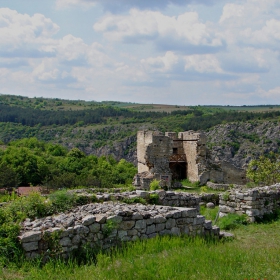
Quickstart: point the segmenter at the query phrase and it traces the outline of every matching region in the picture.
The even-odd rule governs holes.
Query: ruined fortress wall
[[[261,187],[250,189],[232,189],[224,193],[219,195],[220,215],[221,216],[227,215],[229,213],[244,214],[248,215],[248,216],[251,221],[255,221],[256,218],[262,218],[264,214],[268,214],[271,213],[277,209],[279,209],[280,203],[280,183],[272,186]]]
[[[203,171],[205,166],[206,148],[206,137],[205,135],[200,133],[196,133],[192,131],[188,131],[186,132],[181,132],[180,131],[179,136],[183,141],[183,145],[184,153],[186,154],[187,164],[187,178],[191,181],[195,182],[196,181],[200,181],[200,175]]]
[[[221,165],[221,168],[223,172],[223,178],[224,182],[230,182],[236,184],[246,184],[246,170],[239,168],[228,162],[224,161],[223,161]]]
[[[170,156],[172,153],[172,142],[173,142],[169,137],[157,135],[153,136],[153,143],[149,145],[148,145],[145,158],[147,163],[153,166],[152,174],[153,173],[157,173],[161,174],[170,173],[169,164],[169,160]]]
[[[140,173],[145,172],[150,170],[146,164],[146,160],[145,158],[147,146],[153,142],[153,131],[138,131],[137,136],[137,149],[138,167],[138,172]]]
[[[73,250],[78,249],[85,244],[98,248],[107,249],[122,242],[140,240],[154,237],[158,235],[180,235],[185,234],[193,236],[198,235],[207,235],[211,234],[219,236],[219,228],[212,226],[212,221],[206,221],[204,216],[200,216],[196,208],[182,208],[158,206],[147,206],[138,204],[132,205],[109,203],[102,204],[90,204],[78,207],[71,212],[66,214],[57,215],[31,221],[27,219],[23,224],[22,230],[19,239],[28,258],[43,256],[47,257],[51,253],[51,245],[48,241],[52,233],[55,232],[58,238],[56,253],[66,258],[70,255]]]

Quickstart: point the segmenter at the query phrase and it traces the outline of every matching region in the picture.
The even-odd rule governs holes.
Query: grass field
[[[207,240],[200,238],[178,237],[169,238],[171,237],[157,238],[132,244],[121,250],[116,251],[111,254],[99,254],[95,263],[95,259],[85,265],[79,265],[74,262],[65,263],[57,261],[50,262],[44,266],[41,266],[40,262],[30,263],[24,263],[21,268],[10,267],[0,269],[0,275],[1,279],[39,279],[37,280],[54,279],[84,280],[91,279],[131,279],[135,280],[150,279],[178,279],[225,280],[264,279],[270,280],[280,279],[280,220],[266,224],[254,224],[246,226],[241,226],[233,231],[236,237],[234,240],[227,241]]]

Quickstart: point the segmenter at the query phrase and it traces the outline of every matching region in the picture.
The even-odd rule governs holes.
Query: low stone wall
[[[32,258],[40,256],[46,257],[51,256],[54,243],[56,244],[55,251],[56,255],[60,255],[66,258],[75,249],[79,249],[82,245],[87,243],[91,246],[96,246],[101,249],[107,249],[121,242],[147,239],[160,235],[178,235],[185,234],[194,236],[197,235],[207,235],[211,234],[219,236],[219,228],[212,225],[212,221],[206,221],[204,217],[199,214],[196,208],[180,208],[174,207],[145,205],[139,204],[129,205],[122,203],[105,202],[102,204],[97,203],[85,205],[74,209],[70,212],[66,214],[57,215],[31,221],[28,218],[22,225],[22,230],[19,239],[28,258]],[[56,236],[56,242],[51,241],[50,236]]]
[[[230,184],[223,184],[213,183],[209,181],[208,181],[206,185],[208,186],[206,187],[212,188],[210,189],[221,191],[225,191],[231,188],[242,188],[243,186],[244,185]]]
[[[169,206],[184,207],[196,207],[199,211],[200,202],[212,202],[217,206],[220,197],[216,194],[207,193],[203,194],[193,194],[184,192],[162,191],[164,190],[148,191],[138,190],[130,192],[122,192],[114,193],[116,192],[108,193],[101,193],[99,192],[95,193],[89,189],[84,189],[82,190],[74,190],[71,191],[79,195],[83,196],[95,194],[98,201],[108,201],[113,200],[122,201],[128,199],[143,198],[149,200],[150,196],[156,194],[158,195],[157,205]]]
[[[220,216],[221,217],[230,213],[244,214],[248,215],[250,221],[254,222],[256,218],[262,218],[264,214],[269,214],[280,207],[280,183],[272,186],[261,187],[250,189],[232,189],[224,193],[220,194],[219,198]]]

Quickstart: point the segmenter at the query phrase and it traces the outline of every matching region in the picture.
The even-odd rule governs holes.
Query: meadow
[[[183,236],[179,237],[162,237],[126,244],[122,247],[109,252],[94,252],[86,246],[75,259],[71,259],[67,262],[60,260],[52,260],[45,264],[38,260],[30,262],[20,259],[16,262],[1,265],[0,274],[1,279],[49,279],[67,279],[71,280],[88,279],[185,279],[219,280],[226,279],[232,280],[245,279],[280,279],[280,241],[279,237],[280,225],[280,218],[268,222],[246,225],[238,224],[230,231],[235,234],[235,238],[220,240],[209,238]],[[217,209],[202,213],[213,218]]]

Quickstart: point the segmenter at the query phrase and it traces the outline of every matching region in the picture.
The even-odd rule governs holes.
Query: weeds
[[[238,226],[243,225],[247,225],[248,223],[248,219],[246,215],[245,214],[241,215],[233,214],[234,213],[229,213],[228,215],[223,217],[218,220],[218,226],[221,228],[219,229],[228,230],[236,229]]]
[[[160,180],[158,180],[154,179],[150,184],[150,190],[153,191],[157,190],[161,188],[160,184]]]

